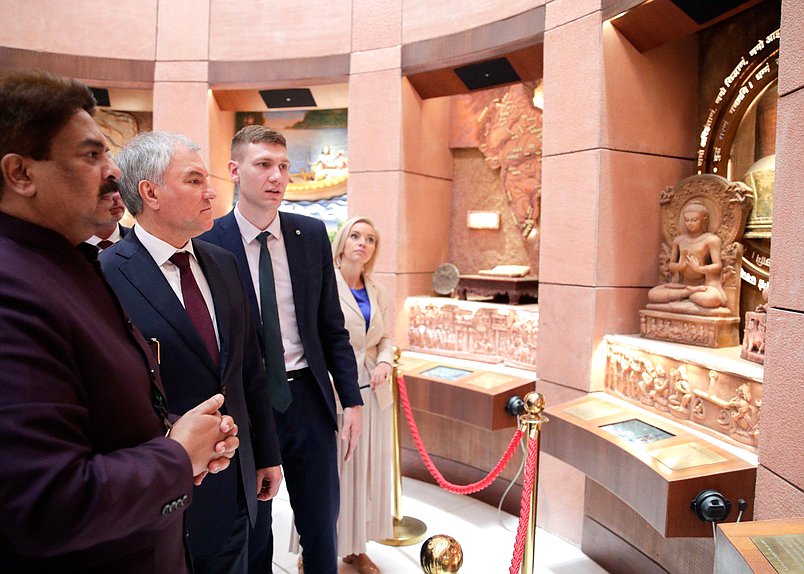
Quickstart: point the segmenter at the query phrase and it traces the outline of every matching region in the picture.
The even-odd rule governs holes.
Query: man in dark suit
[[[140,133],[122,150],[117,159],[122,171],[121,192],[129,211],[138,221],[128,236],[103,252],[101,262],[106,276],[137,327],[157,346],[160,359],[159,369],[171,407],[178,414],[197,402],[197,397],[220,391],[226,396],[226,410],[244,430],[235,463],[228,470],[206,480],[196,492],[195,502],[187,517],[188,540],[195,573],[242,573],[246,571],[249,522],[255,519],[258,496],[265,501],[275,495],[281,481],[280,456],[267,382],[260,358],[256,334],[234,257],[226,250],[191,239],[212,226],[211,208],[214,195],[196,145],[186,137],[166,132]]]
[[[263,319],[267,305],[276,304],[284,353],[273,361],[268,358],[270,346],[262,346],[266,353],[266,367],[286,373],[290,394],[286,403],[275,413],[287,487],[302,548],[305,571],[315,574],[335,574],[337,570],[337,520],[339,509],[339,489],[336,446],[337,434],[336,403],[332,384],[345,411],[341,439],[350,442],[345,456],[349,459],[360,432],[360,409],[362,405],[355,361],[339,302],[329,240],[322,222],[309,217],[277,211],[289,181],[289,164],[285,140],[282,134],[261,126],[247,126],[234,136],[229,172],[239,191],[239,201],[232,212],[215,222],[213,229],[202,238],[234,253],[245,282],[253,316],[261,337],[265,338],[271,325]],[[250,542],[249,571],[254,574],[270,572],[273,544],[271,533],[270,505],[261,503],[257,523]],[[260,277],[265,277],[260,257],[270,259],[274,281],[269,294]]]
[[[86,242],[96,247],[101,251],[109,247],[127,235],[131,228],[123,226],[119,223],[125,213],[125,209],[120,192],[118,192],[111,195],[111,204],[107,206],[105,202],[99,202],[98,208],[101,215],[108,213],[108,219],[104,217],[103,223]]]
[[[98,270],[95,248],[79,248],[107,216],[98,211],[99,201],[108,212],[120,172],[107,155],[107,144],[91,116],[96,102],[86,85],[49,74],[28,72],[9,75],[0,80],[0,356],[0,435],[5,461],[0,467],[0,547],[3,571],[47,573],[189,573],[183,541],[182,515],[194,498],[193,484],[227,467],[237,445],[236,429],[230,417],[219,414],[224,396],[215,395],[177,420],[167,414],[162,387],[151,352]]]

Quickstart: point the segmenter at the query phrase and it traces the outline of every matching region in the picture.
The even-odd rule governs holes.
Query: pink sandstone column
[[[602,2],[558,0],[547,5],[544,56],[544,106],[542,220],[540,271],[540,326],[538,356],[539,389],[553,405],[602,388],[601,342],[606,333],[638,333],[638,311],[646,302],[646,291],[656,282],[660,241],[658,191],[692,173],[694,120],[697,49],[694,39],[640,55],[609,23],[601,21]],[[583,516],[584,478],[577,471],[552,458],[542,466],[541,485],[552,504],[539,511],[539,524],[574,543],[580,543]],[[672,112],[674,121],[662,120]]]
[[[804,151],[804,46],[804,4],[795,0],[783,0],[781,17],[776,177],[774,195],[772,254],[766,352],[763,387],[761,430],[756,496],[756,519],[801,517],[804,506],[804,418],[800,404],[804,395],[804,345],[804,282],[801,270],[804,257],[804,201],[801,196],[804,185],[804,168],[801,161]]]
[[[381,254],[375,267],[376,277],[385,285],[400,312],[407,295],[430,293],[430,277],[436,266],[446,261],[449,223],[451,160],[447,145],[448,101],[422,101],[408,82],[401,77],[402,0],[354,0],[353,5],[353,40],[349,86],[349,149],[350,171],[348,194],[350,216],[367,215],[376,222],[382,237]],[[405,347],[404,321],[398,321],[395,340]]]
[[[178,0],[174,2],[162,2],[158,4],[158,28],[153,93],[153,129],[178,132],[188,136],[201,146],[200,154],[212,175],[211,181],[218,194],[215,203],[215,216],[223,215],[231,208],[232,188],[225,170],[225,161],[220,161],[220,146],[213,146],[209,136],[212,131],[228,142],[233,128],[233,114],[219,111],[209,89],[208,76],[209,32],[209,3],[190,0]],[[216,159],[215,164],[211,166],[211,159]]]

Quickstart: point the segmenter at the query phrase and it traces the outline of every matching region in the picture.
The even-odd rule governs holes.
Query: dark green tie
[[[274,277],[270,253],[267,247],[267,239],[270,233],[265,231],[256,236],[260,244],[259,273],[260,294],[265,364],[273,406],[278,412],[285,412],[292,401],[291,395],[284,363],[284,354],[277,306]]]

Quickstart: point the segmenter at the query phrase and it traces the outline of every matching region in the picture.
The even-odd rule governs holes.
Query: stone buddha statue
[[[710,211],[701,201],[691,200],[682,209],[682,217],[685,230],[673,240],[671,256],[668,265],[669,270],[675,274],[675,281],[658,285],[648,292],[649,303],[660,304],[686,301],[685,305],[671,305],[665,310],[697,314],[724,314],[714,311],[722,308],[725,313],[730,314],[726,308],[727,298],[720,276],[723,268],[721,257],[722,242],[718,235],[709,231]]]
[[[665,189],[660,197],[664,242],[660,259],[660,283],[648,291],[648,305],[640,314],[640,334],[645,337],[712,347],[739,345],[738,318],[741,260],[743,247],[740,242],[752,201],[751,189],[742,182],[731,182],[715,174],[703,174],[686,178],[673,187]]]

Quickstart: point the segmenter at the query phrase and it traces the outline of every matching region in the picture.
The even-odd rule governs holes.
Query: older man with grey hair
[[[241,434],[240,449],[230,469],[208,478],[198,489],[186,523],[195,573],[245,573],[249,527],[256,515],[257,500],[268,500],[276,494],[281,481],[280,456],[268,386],[256,336],[234,256],[220,248],[192,238],[212,227],[212,201],[215,195],[197,145],[184,136],[165,132],[150,132],[137,135],[119,154],[117,161],[122,173],[119,184],[125,205],[138,220],[131,233],[103,253],[101,260],[104,272],[137,327],[159,349],[159,368],[170,406],[178,414],[197,402],[196,397],[218,392],[226,395],[226,409],[241,428],[251,430]]]

